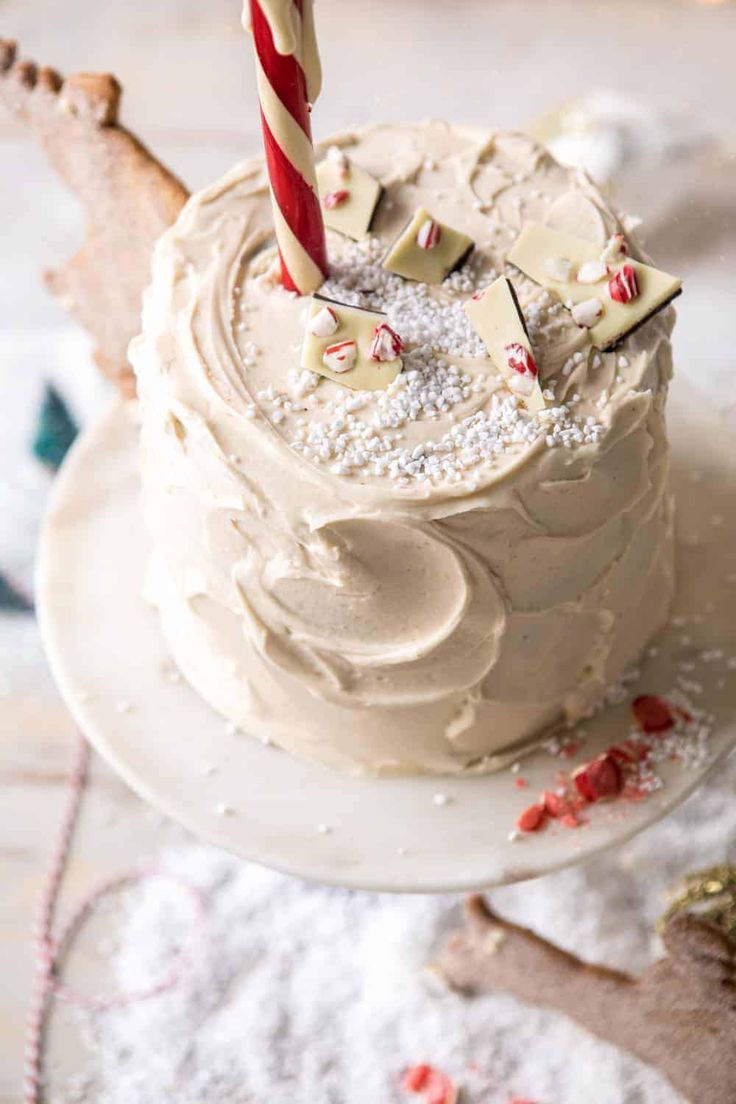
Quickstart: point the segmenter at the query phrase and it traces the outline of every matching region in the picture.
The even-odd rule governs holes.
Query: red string
[[[87,779],[89,753],[86,741],[79,734],[72,771],[68,777],[64,810],[40,896],[33,931],[36,959],[35,975],[27,1020],[24,1059],[23,1104],[39,1104],[42,1084],[43,1043],[50,998],[54,996],[78,1007],[97,1011],[126,1006],[160,994],[174,987],[181,979],[197,941],[193,939],[187,947],[182,949],[165,975],[142,990],[104,996],[89,996],[76,993],[58,980],[58,970],[76,932],[103,897],[111,892],[153,877],[168,880],[188,895],[193,905],[195,917],[195,934],[201,934],[205,923],[206,907],[204,897],[198,888],[176,875],[157,868],[133,869],[104,882],[84,898],[61,927],[57,937],[52,931],[61,885],[68,861],[73,836]]]

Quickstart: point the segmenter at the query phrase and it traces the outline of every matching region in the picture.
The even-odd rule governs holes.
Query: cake
[[[673,509],[667,486],[666,396],[671,370],[672,308],[666,305],[629,332],[598,336],[590,289],[567,299],[544,284],[571,278],[563,257],[547,257],[548,282],[521,258],[528,229],[555,233],[605,262],[619,250],[636,265],[645,260],[633,235],[587,177],[561,166],[529,138],[514,134],[488,134],[434,122],[415,125],[377,125],[337,136],[317,153],[335,166],[344,158],[383,188],[364,237],[328,229],[330,276],[315,304],[280,287],[264,162],[248,161],[193,197],[157,245],[140,335],[130,348],[140,396],[142,495],[152,544],[147,586],[175,661],[196,691],[233,726],[304,758],[355,772],[378,774],[484,772],[595,711],[606,692],[666,620],[673,592]],[[336,372],[312,372],[302,352],[309,320],[329,303],[383,313],[402,353],[395,378],[375,390],[350,388]],[[504,276],[534,357],[536,404],[499,371],[467,309]],[[443,281],[428,283],[389,270],[385,264],[420,209],[473,244]]]

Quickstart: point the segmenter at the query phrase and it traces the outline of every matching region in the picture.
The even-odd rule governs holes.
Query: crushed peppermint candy
[[[382,362],[396,359],[403,351],[404,346],[401,337],[388,325],[383,323],[376,327],[369,353],[370,359]]]
[[[407,1068],[401,1080],[401,1087],[406,1093],[419,1094],[423,1096],[425,1104],[456,1104],[458,1097],[458,1092],[452,1080],[440,1070],[426,1063]]]
[[[582,827],[586,822],[585,810],[592,805],[605,800],[639,801],[662,787],[662,780],[657,771],[658,764],[675,761],[685,768],[700,769],[707,759],[712,718],[685,699],[680,691],[674,690],[665,698],[652,695],[639,695],[631,704],[634,723],[625,739],[574,769],[571,773],[559,772],[557,789],[543,792],[539,799],[520,813],[514,826],[521,835],[539,832],[553,820],[568,828]],[[617,687],[608,700],[615,705],[624,687]],[[556,755],[564,755],[564,745],[549,748]]]
[[[617,758],[611,752],[606,752],[575,770],[572,775],[572,780],[577,790],[586,801],[591,803],[607,797],[612,797],[620,793],[623,787],[623,774]]]
[[[640,290],[636,272],[630,264],[626,264],[609,281],[608,288],[610,299],[623,304],[627,304],[639,296]]]
[[[607,265],[612,264],[620,260],[622,256],[626,256],[629,252],[625,237],[622,233],[616,233],[610,237],[601,254],[600,260]]]
[[[632,710],[636,721],[643,733],[654,733],[666,731],[675,725],[675,714],[668,702],[662,698],[652,695],[640,695],[632,702]]]
[[[584,328],[591,328],[603,314],[603,305],[600,299],[596,298],[591,298],[573,305],[571,309],[572,318],[577,325]]]
[[[357,355],[357,346],[355,340],[349,339],[328,346],[324,351],[322,359],[325,366],[335,373],[342,373],[349,371],[354,367]]]
[[[509,383],[512,390],[525,395],[531,394],[538,374],[538,367],[532,354],[521,343],[515,342],[503,347],[508,366],[514,374],[510,379]]]
[[[328,337],[334,334],[338,327],[338,320],[334,311],[330,308],[325,306],[316,313],[310,320],[307,326],[308,332],[315,336],[322,338]]]
[[[525,809],[518,817],[516,823],[516,827],[519,832],[525,833],[529,833],[537,831],[543,827],[547,818],[547,812],[543,802],[538,802]]]
[[[326,210],[332,210],[344,204],[350,197],[350,191],[346,189],[338,189],[324,195],[322,202],[323,206]]]
[[[416,239],[418,244],[422,249],[427,250],[434,248],[440,241],[442,232],[440,224],[435,219],[426,219],[419,228]]]

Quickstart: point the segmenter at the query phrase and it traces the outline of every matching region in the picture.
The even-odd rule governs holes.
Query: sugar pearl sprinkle
[[[295,451],[307,460],[341,476],[389,478],[399,490],[415,484],[480,486],[483,469],[490,469],[504,455],[517,453],[541,439],[548,448],[570,448],[598,442],[606,430],[594,417],[579,417],[571,410],[580,396],[555,404],[554,390],[546,387],[547,408],[532,417],[487,364],[475,375],[467,361],[485,359],[486,350],[462,308],[466,298],[497,276],[479,256],[446,279],[439,292],[425,285],[402,279],[380,267],[383,248],[377,238],[348,246],[332,263],[331,276],[320,292],[327,297],[351,305],[386,312],[388,323],[404,341],[404,370],[384,392],[341,391],[336,398],[311,406],[311,397],[321,381],[315,374],[295,368],[289,373],[289,394],[270,386],[258,392],[258,399]],[[554,334],[560,325],[559,304],[543,293],[524,306],[531,335]],[[406,441],[405,429],[412,423],[430,422],[443,417],[442,430],[418,443]],[[284,419],[300,411],[319,416]]]

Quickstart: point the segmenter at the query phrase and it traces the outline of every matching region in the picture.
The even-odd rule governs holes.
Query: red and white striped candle
[[[327,260],[324,227],[317,189],[310,120],[310,107],[320,90],[320,68],[313,23],[312,0],[250,0],[251,27],[255,48],[262,129],[271,193],[276,237],[280,253],[283,286],[306,296],[316,290],[327,276]]]

